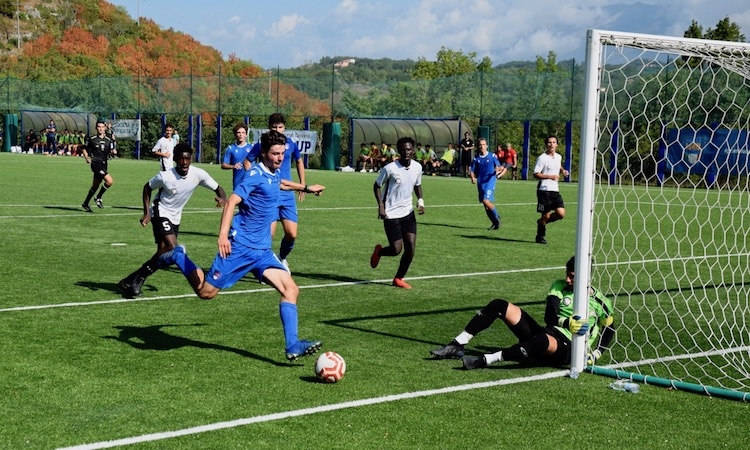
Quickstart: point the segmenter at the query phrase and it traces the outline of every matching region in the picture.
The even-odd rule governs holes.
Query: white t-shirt
[[[415,187],[421,185],[422,166],[413,160],[407,169],[397,160],[388,164],[382,168],[375,182],[381,187],[381,193],[385,206],[386,217],[390,219],[395,219],[402,218],[410,214],[413,210],[413,201],[412,194]]]
[[[539,173],[546,175],[560,174],[562,159],[561,155],[558,153],[551,155],[545,152],[538,157],[533,173]],[[539,179],[538,190],[543,191],[548,191],[559,192],[559,188],[558,181],[551,179]]]
[[[157,152],[167,152],[171,155],[168,157],[164,157],[160,156],[161,171],[165,171],[174,167],[174,162],[173,158],[174,154],[174,142],[171,138],[161,137],[154,146],[151,151],[152,153]]]
[[[219,185],[205,170],[191,165],[185,177],[181,177],[175,168],[157,173],[149,182],[151,189],[158,192],[152,199],[152,215],[167,218],[175,225],[180,225],[182,211],[192,194],[199,185],[215,191]]]

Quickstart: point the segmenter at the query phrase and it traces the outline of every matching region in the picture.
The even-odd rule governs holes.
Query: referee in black
[[[112,150],[112,140],[106,136],[106,124],[100,120],[96,122],[96,128],[97,134],[90,136],[83,150],[83,155],[86,161],[90,166],[93,173],[93,181],[85,200],[81,205],[84,211],[91,213],[92,209],[90,208],[89,203],[96,192],[97,188],[101,185],[98,194],[96,195],[95,202],[98,208],[103,208],[102,197],[107,190],[113,185],[113,178],[108,172],[108,159]]]

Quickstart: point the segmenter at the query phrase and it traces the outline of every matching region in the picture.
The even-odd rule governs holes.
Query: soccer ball
[[[315,365],[315,371],[317,378],[326,383],[334,383],[343,378],[346,370],[346,364],[343,358],[338,353],[331,351],[327,351],[319,356]]]

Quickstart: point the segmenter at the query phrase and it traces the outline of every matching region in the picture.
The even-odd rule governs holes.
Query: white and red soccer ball
[[[346,364],[344,359],[338,353],[331,351],[327,351],[319,356],[315,364],[315,371],[317,378],[326,383],[335,383],[345,376]]]

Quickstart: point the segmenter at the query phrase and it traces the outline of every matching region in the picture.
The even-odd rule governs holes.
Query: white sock
[[[467,345],[469,341],[473,338],[473,335],[468,333],[464,331],[458,335],[454,340],[457,342],[462,345]]]
[[[484,355],[486,362],[488,365],[492,364],[496,362],[503,361],[502,356],[502,351],[498,351],[498,352],[490,354],[486,354]]]

